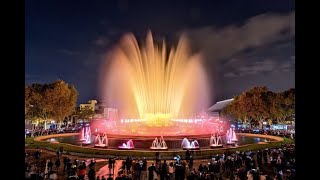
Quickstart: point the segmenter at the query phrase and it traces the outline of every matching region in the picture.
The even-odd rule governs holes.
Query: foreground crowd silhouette
[[[189,151],[186,152],[185,159],[178,156],[170,160],[162,160],[159,156],[153,161],[145,159],[137,159],[129,157],[122,161],[117,161],[117,163],[122,163],[120,167],[117,171],[117,175],[113,175],[115,171],[115,159],[109,159],[106,164],[109,169],[109,174],[100,177],[96,175],[95,165],[96,161],[93,159],[88,162],[76,159],[72,160],[71,158],[65,156],[61,156],[62,149],[57,150],[57,158],[49,159],[40,162],[41,150],[37,151],[31,155],[38,161],[34,164],[31,164],[26,161],[25,165],[26,179],[61,179],[63,173],[64,180],[75,179],[104,180],[108,179],[125,180],[181,180],[185,179],[190,180],[218,180],[222,179],[239,180],[261,180],[265,179],[290,180],[295,179],[295,147],[293,143],[289,145],[284,145],[279,148],[262,149],[257,151],[249,151],[232,153],[228,150],[221,154],[212,155],[212,158],[203,160],[193,160],[193,153]],[[62,172],[59,171],[60,166],[62,166]]]
[[[175,158],[175,161],[168,162],[168,160],[162,160],[158,159],[147,168],[147,162],[145,159],[141,160],[137,159],[137,160],[128,159],[123,161],[121,170],[119,172],[115,180],[124,180],[128,179],[141,180],[154,180],[158,179],[163,180],[181,180],[185,179],[190,180],[218,180],[222,179],[239,180],[254,180],[273,179],[280,180],[285,179],[290,180],[295,179],[295,148],[293,144],[289,145],[285,145],[279,148],[261,149],[263,150],[231,153],[229,150],[222,154],[213,155],[211,159],[206,160],[202,160],[198,166],[195,166],[193,160],[192,153],[188,154],[188,150],[186,153],[186,158],[182,161],[179,156]]]

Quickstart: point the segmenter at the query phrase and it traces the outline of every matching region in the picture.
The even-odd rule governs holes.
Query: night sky
[[[151,30],[156,40],[164,38],[170,44],[176,44],[178,38],[182,33],[186,33],[190,40],[193,51],[202,53],[205,58],[206,69],[212,84],[212,104],[217,101],[233,97],[253,86],[264,85],[274,91],[280,91],[295,87],[295,10],[294,1],[290,0],[273,1],[265,0],[249,0],[245,1],[233,0],[201,1],[162,1],[149,0],[143,1],[130,0],[106,1],[59,1],[51,0],[43,1],[27,0],[25,6],[26,10],[25,23],[25,47],[26,69],[25,80],[26,84],[37,83],[50,83],[57,79],[61,79],[75,86],[79,93],[78,103],[83,103],[93,98],[99,98],[97,88],[99,68],[104,56],[113,46],[117,44],[122,35],[128,32],[133,32],[138,39],[144,41],[148,30]]]

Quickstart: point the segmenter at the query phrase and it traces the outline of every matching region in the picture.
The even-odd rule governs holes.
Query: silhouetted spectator
[[[96,173],[94,169],[95,168],[90,168],[89,173],[88,171],[88,176],[89,180],[95,180],[95,178],[96,174],[95,176]]]
[[[55,161],[56,171],[58,172],[60,165],[60,159],[59,158]]]
[[[157,172],[156,168],[153,163],[152,163],[150,167],[148,169],[148,173],[149,171],[148,175],[148,179],[150,180],[154,180],[154,173]]]

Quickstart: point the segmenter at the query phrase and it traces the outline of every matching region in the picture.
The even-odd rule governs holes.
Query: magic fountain
[[[113,48],[107,55],[105,60],[105,64],[101,65],[100,87],[101,95],[107,108],[107,119],[96,120],[90,121],[90,127],[86,126],[81,130],[80,137],[82,146],[91,144],[91,132],[90,128],[92,128],[92,135],[96,136],[94,144],[95,147],[107,147],[111,149],[116,148],[123,150],[135,149],[138,153],[139,150],[154,149],[160,150],[169,148],[174,150],[189,149],[200,149],[199,142],[203,149],[215,147],[220,147],[222,144],[222,136],[226,135],[227,139],[226,143],[234,145],[237,140],[235,132],[232,128],[226,132],[228,124],[219,119],[210,119],[205,111],[209,108],[210,93],[208,80],[203,65],[201,55],[192,53],[189,47],[187,38],[183,35],[175,48],[168,49],[165,42],[159,43],[159,41],[154,42],[151,32],[149,32],[144,43],[138,42],[133,34],[128,34],[123,37],[118,45]],[[210,137],[210,144],[208,147],[208,137]],[[60,138],[58,142],[64,142]],[[177,156],[177,162],[181,158]],[[110,139],[109,145],[107,135]],[[134,140],[136,147],[132,144]],[[158,139],[153,137],[162,137]],[[191,142],[187,139],[193,139]],[[105,136],[101,136],[104,132]]]
[[[204,135],[212,134],[212,129],[216,129],[217,124],[210,122],[208,118],[204,117],[197,117],[198,113],[208,108],[209,98],[209,85],[206,73],[202,64],[202,59],[200,54],[192,54],[186,37],[182,36],[179,41],[176,48],[172,48],[168,50],[165,42],[160,43],[154,42],[151,32],[148,32],[145,43],[138,43],[133,34],[128,34],[123,37],[120,42],[106,57],[106,63],[101,70],[101,89],[102,96],[108,106],[119,110],[118,118],[109,117],[111,121],[116,121],[117,124],[101,130],[110,134],[117,135],[140,136],[163,136]]]

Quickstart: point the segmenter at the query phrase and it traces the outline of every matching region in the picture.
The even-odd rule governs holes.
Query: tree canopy
[[[245,122],[249,121],[257,123],[261,126],[263,120],[270,118],[279,120],[283,120],[290,116],[294,115],[295,107],[295,89],[290,89],[286,91],[278,93],[273,92],[269,90],[264,86],[259,87],[254,87],[243,93],[235,97],[233,101],[223,109],[222,114],[225,116],[231,116],[237,119]]]
[[[25,87],[25,111],[26,119],[31,119],[38,118],[46,120],[50,118],[55,120],[62,121],[65,117],[70,115],[74,112],[78,95],[77,91],[73,85],[69,85],[65,82],[61,80],[58,80],[49,84],[34,84]]]

